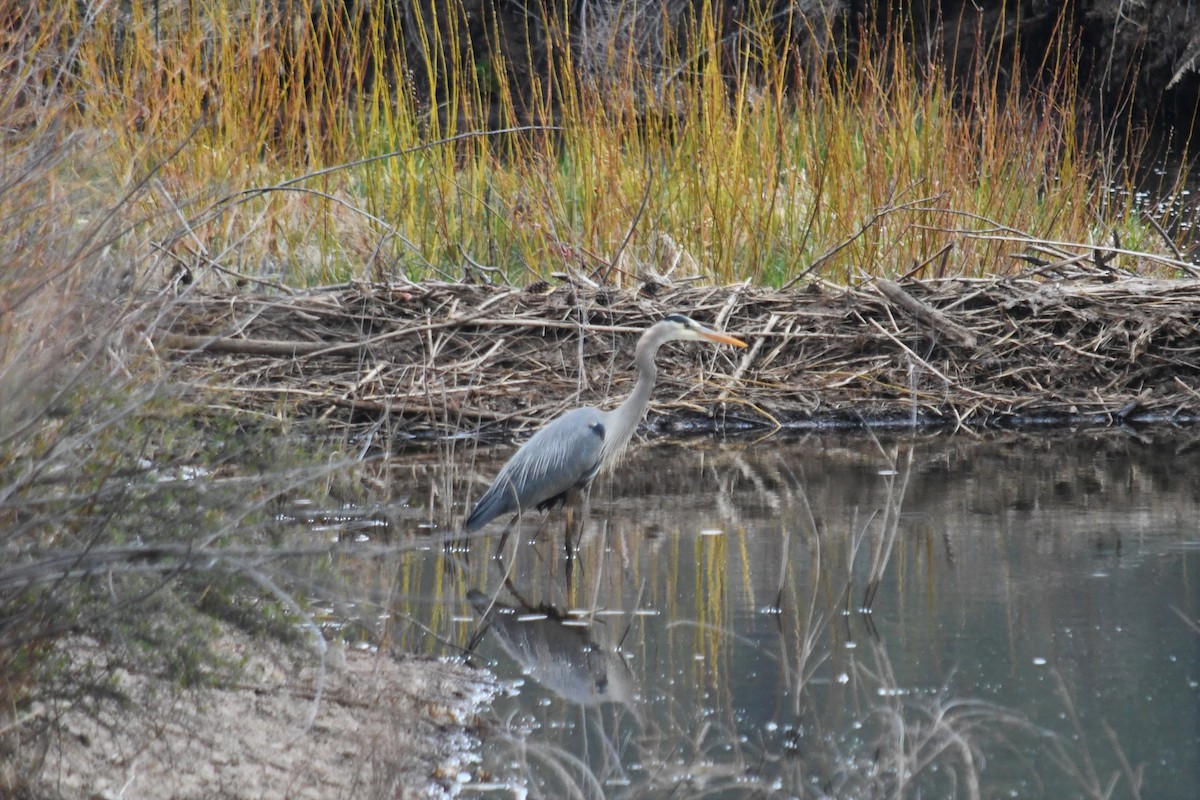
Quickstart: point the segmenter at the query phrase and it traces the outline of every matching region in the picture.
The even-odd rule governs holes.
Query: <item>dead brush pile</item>
[[[1111,279],[1081,273],[1073,277],[869,282],[853,288],[815,282],[789,292],[740,285],[717,288],[645,284],[636,291],[586,287],[578,283],[511,288],[433,282],[397,285],[342,285],[289,294],[183,294],[154,339],[161,352],[178,362],[182,380],[216,405],[276,416],[308,416],[332,427],[374,426],[399,439],[488,434],[542,423],[568,406],[613,403],[633,387],[632,350],[643,327],[671,312],[682,312],[746,339],[747,350],[670,346],[659,353],[660,379],[647,425],[652,432],[738,431],[864,425],[980,427],[1078,423],[1193,421],[1200,415],[1200,280]]]

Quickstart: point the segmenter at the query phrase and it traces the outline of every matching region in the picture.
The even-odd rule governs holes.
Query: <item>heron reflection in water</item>
[[[555,694],[573,704],[594,706],[606,703],[632,704],[635,694],[634,678],[615,645],[606,645],[592,638],[592,628],[581,620],[563,614],[549,606],[532,607],[522,601],[520,605],[501,604],[482,592],[472,589],[467,594],[467,599],[481,617],[481,625],[467,649],[473,652],[487,631],[492,632],[500,646],[524,673]]]
[[[746,347],[741,340],[712,330],[684,315],[674,313],[644,331],[637,344],[634,361],[638,379],[631,394],[611,412],[588,406],[567,411],[542,428],[511,457],[476,504],[463,525],[467,532],[476,531],[500,515],[514,512],[519,514],[534,508],[545,511],[557,503],[571,504],[603,468],[612,466],[626,449],[639,423],[646,413],[657,375],[655,357],[660,345],[673,340],[695,340]],[[568,504],[568,531],[571,523],[571,508]]]

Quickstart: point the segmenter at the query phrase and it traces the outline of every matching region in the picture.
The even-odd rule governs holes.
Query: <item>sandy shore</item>
[[[38,709],[38,713],[53,723],[44,747],[27,747],[27,755],[42,761],[37,779],[25,788],[36,798],[138,798],[145,800],[193,798],[406,798],[451,796],[478,759],[477,712],[495,693],[495,683],[487,673],[448,661],[393,657],[382,652],[331,651],[322,675],[318,656],[231,634],[219,642],[226,654],[246,664],[237,684],[214,689],[182,690],[153,677],[118,670],[113,676],[116,690],[128,700],[124,703],[104,703],[99,712],[80,705]],[[103,659],[103,652],[94,642],[76,639],[67,641],[71,659]]]

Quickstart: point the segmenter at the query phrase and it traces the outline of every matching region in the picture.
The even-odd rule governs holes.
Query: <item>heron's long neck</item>
[[[660,342],[644,337],[638,343],[635,356],[635,364],[637,371],[636,383],[630,395],[612,412],[609,421],[609,436],[606,440],[605,449],[615,457],[620,455],[628,445],[633,436],[638,425],[645,415],[657,377],[657,370],[654,360]]]

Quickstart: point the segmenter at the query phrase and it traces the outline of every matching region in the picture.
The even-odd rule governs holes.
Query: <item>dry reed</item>
[[[487,433],[539,424],[569,406],[617,399],[632,387],[631,350],[641,329],[666,313],[682,311],[746,338],[746,352],[671,347],[660,354],[660,382],[647,426],[651,432],[753,431],[838,425],[969,426],[1191,420],[1200,415],[1200,340],[1195,334],[1200,305],[1200,281],[1121,278],[1075,268],[1069,277],[877,282],[845,287],[816,282],[787,292],[744,285],[720,288],[644,284],[638,292],[589,288],[576,283],[503,289],[462,284],[345,285],[292,294],[184,295],[155,339],[164,353],[182,362],[180,375],[208,401],[249,412],[316,417],[332,427],[378,423],[400,439]]]

